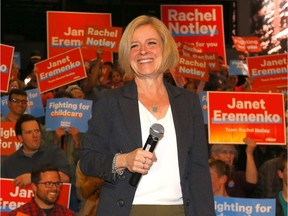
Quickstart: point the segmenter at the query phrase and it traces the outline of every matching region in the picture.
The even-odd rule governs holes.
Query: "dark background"
[[[85,12],[108,13],[112,13],[112,26],[125,28],[126,25],[135,17],[142,14],[148,14],[160,18],[160,4],[217,4],[223,5],[224,21],[226,48],[232,46],[231,36],[236,34],[236,18],[235,14],[237,9],[236,1],[226,0],[219,1],[217,0],[204,0],[200,1],[192,0],[188,1],[170,0],[147,0],[143,1],[135,0],[1,0],[1,43],[13,46],[15,46],[15,51],[21,52],[21,65],[25,66],[30,54],[32,50],[38,49],[44,58],[46,58],[46,11],[66,11]],[[234,22],[233,19],[233,12],[234,14]]]

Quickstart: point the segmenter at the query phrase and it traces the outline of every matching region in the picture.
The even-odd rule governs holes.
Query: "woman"
[[[80,168],[85,175],[99,177],[105,179],[101,192],[96,215],[131,216],[152,215],[156,216],[195,215],[215,215],[212,190],[208,164],[208,152],[201,109],[197,95],[187,90],[178,88],[167,83],[163,79],[164,72],[176,66],[179,58],[176,45],[170,33],[164,24],[156,18],[145,16],[139,16],[128,25],[122,37],[119,48],[119,62],[124,72],[133,74],[134,80],[121,87],[104,92],[94,107],[80,161]],[[159,142],[154,153],[142,149],[149,134],[149,127],[156,122],[163,125],[165,131],[164,136]],[[143,174],[137,187],[129,185],[129,180],[134,172]]]
[[[257,182],[258,175],[253,153],[257,145],[253,139],[247,137],[242,140],[247,145],[246,150],[246,171],[239,171],[234,169],[234,164],[238,154],[237,150],[235,145],[223,144],[216,144],[211,147],[211,158],[223,161],[230,166],[230,174],[228,179],[226,183],[226,190],[229,196],[234,197],[242,197],[242,198],[251,196],[250,193],[255,189]]]

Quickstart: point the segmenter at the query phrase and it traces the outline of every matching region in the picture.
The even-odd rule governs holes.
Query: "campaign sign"
[[[37,89],[26,90],[28,103],[27,102],[27,107],[25,111],[26,114],[30,114],[37,118],[40,117],[44,116],[45,114],[42,102],[40,93],[38,89],[36,88]],[[1,97],[1,115],[4,116],[8,114],[9,113],[8,100],[8,95]]]
[[[27,105],[26,112],[24,113],[28,113],[30,114],[37,118],[40,117],[45,116],[45,112],[43,107],[42,98],[41,100],[41,95],[38,88],[34,88],[36,89],[26,90],[28,103]]]
[[[257,144],[282,145],[286,145],[285,120],[284,107],[284,96],[280,93],[266,93],[238,92],[208,92],[207,96],[208,106],[208,123],[209,143],[237,144],[243,144],[243,138],[248,137],[254,139]]]
[[[1,200],[0,205],[1,215],[10,212],[28,202],[33,198],[33,192],[30,186],[23,188],[14,185],[13,183],[13,179],[1,178],[0,177],[0,182],[1,188],[0,193],[1,197],[0,198]],[[63,183],[59,197],[57,203],[63,206],[68,208],[69,206],[70,198],[71,184],[67,183]]]
[[[97,57],[95,47],[83,47],[84,35],[85,30],[86,26],[93,26],[97,25],[106,26],[111,26],[111,13],[93,13],[73,12],[47,11],[47,44],[48,58],[52,58],[51,57],[77,47],[82,47],[81,52],[83,53],[83,58],[89,60],[89,61]],[[102,58],[106,61],[112,61],[112,53],[108,52],[104,52]]]
[[[103,50],[106,50],[112,52],[118,52],[119,45],[122,34],[122,28],[118,27],[100,26],[88,26],[85,30],[85,35],[84,40],[83,47],[99,47],[99,46],[103,47]]]
[[[75,48],[64,53],[60,54],[48,59],[35,64],[37,70],[36,75],[40,92],[43,93],[70,83],[72,83],[84,78],[87,77],[85,67],[83,62],[82,55],[80,48]]]
[[[180,76],[190,78],[201,80],[208,81],[209,76],[208,71],[208,62],[205,60],[203,60],[191,57],[185,56],[180,56],[179,63],[179,64],[175,72],[176,72],[176,76]]]
[[[205,53],[211,52],[211,50],[217,50],[218,56],[222,56],[225,64],[226,60],[225,41],[223,22],[223,9],[222,5],[161,5],[161,19],[165,24],[171,33],[177,43],[190,43],[192,47],[197,47]]]
[[[46,126],[46,131],[54,131],[58,128],[62,127],[67,128],[71,126],[77,128],[81,132],[86,132],[88,129],[88,121],[91,117],[92,106],[92,102],[91,100],[63,98],[56,98],[52,99],[48,99],[46,107],[46,116],[45,120]]]
[[[1,122],[1,127],[0,131],[1,137],[0,135],[1,140],[0,141],[0,150],[1,156],[8,156],[10,155],[19,149],[22,145],[22,144],[18,139],[15,132],[14,128],[16,123],[14,122]]]
[[[0,91],[3,92],[8,92],[8,86],[12,65],[13,56],[14,50],[14,48],[15,47],[2,44],[0,44],[0,54],[1,52],[0,61],[0,75],[1,82]]]
[[[260,41],[258,37],[246,37],[232,36],[233,44],[234,42],[235,49],[241,52],[249,52],[247,53],[261,52],[262,50],[260,43]]]
[[[258,199],[246,198],[226,197],[214,196],[214,204],[216,216],[275,216],[276,212],[276,203],[275,199]]]
[[[288,80],[287,79],[288,75],[287,64],[288,54],[269,55],[253,57],[248,57],[247,62],[250,75],[252,79],[252,91],[269,92],[280,92],[283,88],[287,89],[287,84]]]
[[[229,67],[230,67],[229,70],[229,75],[242,75],[249,76],[248,68],[246,64],[243,61],[239,60],[230,60]]]

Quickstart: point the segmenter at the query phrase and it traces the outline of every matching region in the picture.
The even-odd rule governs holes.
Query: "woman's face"
[[[152,75],[158,73],[162,62],[162,58],[163,46],[162,41],[159,35],[155,29],[150,25],[142,25],[137,28],[134,33],[132,38],[130,58],[131,67],[132,67],[137,76],[147,76]]]
[[[218,159],[223,161],[230,166],[232,166],[235,158],[236,153],[234,149],[233,149],[229,146],[223,146],[221,150],[221,151],[218,152],[217,155],[214,156],[215,159]]]
[[[9,91],[13,89],[20,89],[20,87],[17,81],[14,81],[10,83],[9,87]]]
[[[113,84],[117,84],[121,82],[122,81],[122,77],[120,73],[117,71],[113,71],[112,74],[111,79],[112,77],[112,82]]]

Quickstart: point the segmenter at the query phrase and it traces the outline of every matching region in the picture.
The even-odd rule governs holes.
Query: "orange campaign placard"
[[[46,92],[64,85],[75,82],[86,77],[87,77],[86,71],[84,65],[82,55],[80,48],[74,48],[74,49],[53,57],[40,62],[35,64],[37,70],[36,75],[38,83],[38,86],[40,93]]]
[[[27,188],[22,188],[13,184],[13,179],[1,178],[0,179],[0,186],[1,184],[0,197],[1,201],[0,203],[1,215],[6,213],[7,216],[10,211],[11,211],[17,208],[30,201],[33,197],[33,192],[31,188],[31,186],[25,187]],[[63,206],[68,208],[70,200],[71,184],[67,183],[63,183],[59,197],[57,203]]]
[[[0,79],[1,77],[1,82],[0,91],[3,92],[8,92],[8,84],[10,77],[11,70],[13,57],[14,52],[14,48],[15,47],[2,44],[0,44],[0,54],[1,52],[0,61],[0,70],[1,74]]]
[[[83,55],[83,59],[91,60],[96,58],[97,56],[95,47],[82,47],[84,38],[84,33],[87,26],[98,26],[98,25],[110,27],[111,25],[111,13],[94,13],[74,12],[52,11],[47,11],[47,53],[48,59],[56,55],[77,47],[81,47]],[[104,52],[102,58],[106,61],[112,61],[112,52]]]
[[[89,26],[85,28],[85,33],[83,47],[99,47],[99,46],[103,47],[103,50],[106,50],[112,52],[118,52],[119,45],[122,34],[122,28],[118,27],[100,26]]]
[[[288,84],[287,77],[288,77],[287,62],[288,54],[267,55],[254,57],[248,57],[247,60],[248,69],[252,80],[252,91],[265,92],[272,92],[287,93],[287,82]]]
[[[22,145],[22,144],[18,139],[15,132],[14,128],[16,123],[14,122],[1,122],[1,138],[0,142],[1,144],[0,148],[1,156],[8,156],[10,155],[19,149]]]
[[[262,51],[262,47],[261,47],[259,38],[257,37],[246,37],[232,36],[232,39],[236,50],[243,52],[253,53],[260,52]]]
[[[179,63],[179,64],[175,72],[177,73],[174,75],[178,76],[196,79],[201,80],[208,81],[209,76],[208,71],[208,62],[205,60],[195,58],[187,56],[180,56]]]
[[[201,50],[205,53],[209,53],[212,50],[217,50],[217,55],[223,57],[225,64],[226,62],[226,58],[225,41],[223,19],[223,9],[222,5],[161,5],[161,19],[165,24],[171,33],[179,47],[180,47],[179,43],[185,44],[186,43],[191,44],[191,47],[196,47]]]
[[[264,93],[242,92],[208,92],[207,96],[208,106],[208,124],[209,144],[243,144],[243,138],[248,137],[254,139],[257,144],[278,145],[286,145],[284,98],[283,94],[279,93]]]

